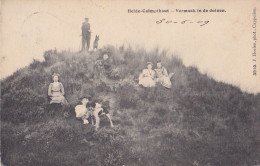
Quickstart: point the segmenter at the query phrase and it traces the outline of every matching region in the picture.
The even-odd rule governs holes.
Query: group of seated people
[[[95,101],[91,102],[90,103],[91,99],[89,96],[89,98],[83,97],[81,100],[82,105],[78,105],[75,107],[76,117],[82,120],[83,120],[83,124],[87,124],[89,123],[88,119],[91,118],[92,125],[96,125],[95,126],[96,130],[99,128],[100,120],[99,116],[106,115],[110,122],[112,128],[113,126],[113,125],[110,114],[109,113],[108,108],[101,104],[102,102]],[[52,75],[53,79],[53,83],[50,84],[48,90],[48,95],[50,98],[50,104],[54,104],[54,103],[58,104],[67,105],[68,103],[64,96],[65,93],[63,85],[59,80],[59,74],[54,74]],[[95,120],[95,124],[94,123],[94,118]]]
[[[139,85],[141,85],[145,87],[154,87],[158,82],[162,85],[167,88],[171,88],[172,84],[171,83],[171,78],[173,75],[173,73],[168,74],[166,68],[162,66],[161,61],[157,61],[157,68],[153,70],[153,68],[152,70],[153,65],[151,62],[147,62],[147,68],[143,70],[141,74],[139,76]],[[99,128],[100,120],[99,116],[105,114],[108,118],[112,128],[113,124],[109,113],[107,108],[100,104],[101,102],[90,102],[92,98],[83,98],[81,99],[82,105],[78,105],[75,107],[76,117],[82,119],[82,120],[84,124],[88,124],[89,123],[88,118],[94,117],[96,122],[95,127],[96,125],[96,129]],[[48,95],[50,98],[50,104],[59,103],[57,104],[67,105],[68,103],[64,96],[65,93],[63,85],[59,80],[59,74],[52,74],[53,82],[54,83],[50,83],[48,90]],[[106,69],[110,68],[108,62],[107,63],[108,57],[106,53],[103,57],[102,64],[98,64],[96,65],[101,65]],[[94,124],[93,118],[91,120],[92,124]]]
[[[147,67],[145,70],[144,68],[142,72],[139,76],[139,85],[141,85],[145,87],[155,87],[157,82],[158,83],[159,83],[166,88],[170,89],[172,85],[171,81],[171,77],[175,74],[173,73],[168,74],[168,73],[165,67],[163,67],[161,61],[159,61],[161,60],[157,61],[157,68],[153,70],[152,67],[153,67],[153,63],[149,62],[147,62]]]

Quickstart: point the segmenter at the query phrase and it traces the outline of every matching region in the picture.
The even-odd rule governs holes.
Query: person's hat
[[[89,99],[88,98],[84,98],[80,100],[83,102],[84,101],[89,101]]]
[[[86,95],[79,98],[81,99],[79,100],[88,99],[90,102],[92,98],[90,95]]]
[[[89,20],[90,19],[86,17],[85,20]]]
[[[153,63],[151,62],[147,62],[147,65],[151,64],[153,67]]]
[[[103,57],[107,56],[105,57],[109,58],[109,56],[106,52],[103,56]]]
[[[59,77],[60,75],[58,73],[54,73],[52,76],[52,77],[57,76]]]
[[[159,59],[158,58],[157,63],[161,63],[161,59]]]

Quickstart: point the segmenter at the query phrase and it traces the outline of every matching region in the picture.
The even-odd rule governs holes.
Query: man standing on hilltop
[[[87,51],[89,50],[90,44],[91,33],[90,30],[90,24],[88,22],[89,19],[87,18],[85,18],[85,23],[84,21],[81,28],[82,30],[82,50],[83,52],[86,48],[85,44],[87,44]]]

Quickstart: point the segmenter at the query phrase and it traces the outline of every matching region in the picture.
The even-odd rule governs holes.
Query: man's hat
[[[93,98],[89,95],[85,95],[81,97],[80,96],[80,100],[83,100],[84,98],[89,100],[89,101]]]
[[[57,76],[59,77],[60,75],[58,73],[54,73],[52,76],[52,77]]]
[[[153,67],[153,63],[151,62],[147,62],[147,65],[151,64]]]

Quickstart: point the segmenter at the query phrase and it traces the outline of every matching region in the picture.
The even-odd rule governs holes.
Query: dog
[[[94,124],[93,118],[91,118],[92,125],[94,125],[96,130],[99,128],[100,121],[100,117],[98,116],[106,115],[109,120],[111,128],[112,127],[114,127],[111,117],[107,109],[107,108],[96,102],[95,102],[93,103],[92,103],[88,105],[87,104],[88,109],[90,112],[91,117],[93,117],[95,118],[96,124]]]
[[[89,106],[90,115],[95,118],[95,123],[96,121],[95,125],[92,117],[91,122],[92,120],[92,125],[94,125],[96,130],[99,128],[100,122],[100,117],[98,116],[106,115],[110,122],[111,127],[113,127],[114,126],[110,115],[108,110],[107,109],[107,108],[96,102],[95,102],[87,106],[87,107]]]
[[[93,49],[95,52],[98,48],[99,35],[96,35],[95,38],[93,45]]]
[[[98,116],[106,115],[108,118],[110,122],[111,127],[113,127],[114,126],[110,115],[108,110],[107,107],[103,106],[96,101],[94,102],[89,102],[90,100],[90,98],[83,97],[81,100],[82,105],[77,105],[75,108],[76,117],[77,119],[81,119],[83,122],[83,124],[89,124],[89,118],[91,119],[92,125],[94,125],[96,130],[99,128],[100,122],[100,117]],[[95,118],[95,122],[97,122],[94,124],[94,119],[92,118]]]

